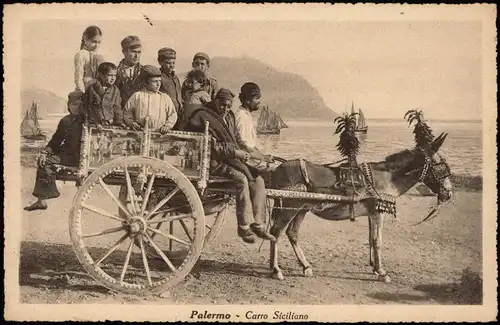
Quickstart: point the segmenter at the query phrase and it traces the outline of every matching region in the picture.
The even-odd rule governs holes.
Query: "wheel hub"
[[[130,235],[133,236],[140,234],[144,234],[145,233],[147,229],[147,225],[146,220],[142,217],[138,216],[134,216],[127,221],[126,220],[125,225],[128,229]]]

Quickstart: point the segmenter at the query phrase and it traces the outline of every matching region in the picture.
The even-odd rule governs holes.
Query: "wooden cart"
[[[102,285],[114,291],[137,295],[160,293],[177,284],[189,274],[205,248],[213,242],[223,227],[231,198],[234,193],[234,185],[230,180],[210,176],[210,138],[207,123],[204,133],[173,131],[163,135],[149,130],[137,131],[112,128],[104,128],[100,133],[95,127],[85,126],[83,131],[80,163],[78,167],[57,166],[57,180],[75,181],[79,187],[70,212],[69,227],[72,243],[78,259],[89,275]],[[281,197],[325,201],[340,201],[340,196],[268,189],[267,196],[270,200]]]

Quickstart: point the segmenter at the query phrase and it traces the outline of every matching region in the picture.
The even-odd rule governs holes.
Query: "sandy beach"
[[[237,237],[234,209],[229,210],[228,222],[216,241],[202,255],[198,263],[186,279],[162,297],[141,298],[113,293],[98,285],[86,274],[76,258],[71,245],[68,229],[69,208],[77,189],[74,184],[58,182],[62,194],[60,198],[50,201],[49,210],[30,212],[20,211],[22,226],[20,281],[22,303],[66,303],[204,304],[360,304],[481,304],[482,288],[464,285],[463,270],[467,268],[480,273],[482,263],[481,192],[460,189],[455,192],[454,203],[443,207],[438,218],[418,226],[411,225],[423,218],[429,206],[436,198],[419,196],[414,190],[397,200],[398,220],[387,220],[384,228],[383,263],[392,278],[392,284],[379,283],[368,265],[368,223],[366,218],[360,218],[353,222],[346,221],[336,222],[326,221],[308,214],[303,224],[299,238],[305,253],[313,267],[314,277],[303,277],[301,268],[286,237],[280,238],[280,266],[287,277],[282,281],[271,279],[268,266],[269,247],[266,243],[258,253],[259,243],[251,245],[245,244]],[[32,192],[36,169],[22,167],[22,205],[33,202]]]

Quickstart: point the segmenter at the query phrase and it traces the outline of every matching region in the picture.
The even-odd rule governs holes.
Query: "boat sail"
[[[32,140],[46,140],[46,135],[42,131],[39,124],[39,120],[37,104],[33,102],[30,109],[26,111],[25,115],[22,121],[20,126],[21,136],[27,139]]]
[[[358,109],[358,115],[356,123],[356,127],[355,132],[362,133],[367,133],[368,126],[367,126],[365,117],[361,109]],[[353,114],[355,113],[353,101],[352,103],[351,110],[351,114]]]
[[[289,127],[283,120],[279,113],[274,112],[268,108],[267,104],[262,110],[257,123],[257,134],[279,134],[281,129]]]

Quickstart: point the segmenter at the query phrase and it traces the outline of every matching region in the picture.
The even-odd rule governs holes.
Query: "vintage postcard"
[[[222,322],[489,321],[497,318],[496,201],[496,5],[157,4],[16,4],[4,6],[4,128],[5,318],[9,320],[88,320]]]

